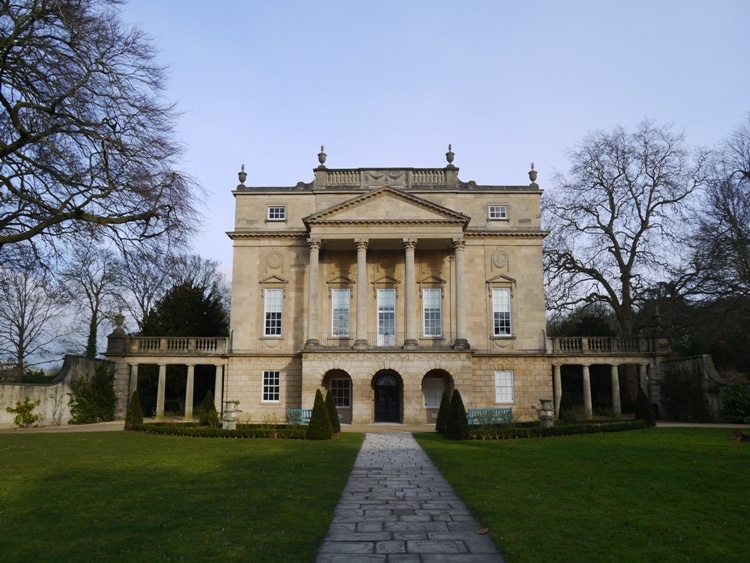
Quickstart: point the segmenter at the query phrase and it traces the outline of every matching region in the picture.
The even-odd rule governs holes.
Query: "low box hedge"
[[[194,423],[170,424],[166,423],[137,424],[132,430],[153,434],[207,438],[233,438],[237,439],[258,438],[287,439],[306,439],[306,427],[281,425],[239,425],[233,430],[226,430],[222,428],[214,428],[206,426],[200,426]]]
[[[574,424],[557,424],[552,427],[540,427],[537,422],[527,423],[489,425],[470,429],[470,439],[477,440],[495,440],[558,436],[610,432],[619,432],[646,428],[646,423],[642,420],[628,420],[626,421],[598,422],[585,422]]]

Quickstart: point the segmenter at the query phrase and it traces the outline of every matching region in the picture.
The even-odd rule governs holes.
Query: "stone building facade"
[[[549,364],[543,357],[546,348],[539,187],[533,180],[527,185],[483,185],[461,181],[449,150],[447,167],[431,169],[403,168],[328,169],[322,149],[312,182],[285,187],[236,187],[236,227],[229,235],[234,244],[231,345],[224,395],[240,401],[244,411],[283,418],[287,407],[311,408],[317,388],[333,391],[343,423],[389,422],[422,423],[434,421],[443,390],[458,388],[468,407],[514,406],[521,409],[553,395]]]
[[[244,166],[235,190],[236,210],[234,229],[228,233],[234,245],[230,339],[141,339],[113,333],[107,357],[118,362],[120,393],[126,398],[137,385],[139,363],[157,363],[161,367],[156,412],[164,412],[164,366],[177,362],[189,364],[185,415],[193,406],[191,364],[215,364],[217,404],[239,400],[241,411],[254,422],[285,419],[289,408],[312,408],[317,389],[333,392],[342,422],[360,424],[384,422],[414,424],[434,422],[443,390],[459,389],[467,408],[510,407],[521,418],[531,418],[540,399],[560,399],[560,365],[581,364],[585,391],[589,365],[604,362],[612,367],[612,404],[619,411],[618,366],[628,362],[640,365],[643,382],[657,365],[653,339],[548,339],[545,333],[545,309],[542,261],[541,191],[532,164],[528,183],[520,185],[484,185],[460,180],[450,147],[443,168],[328,168],[322,147],[312,181],[291,186],[247,186]],[[583,402],[591,412],[591,393]]]

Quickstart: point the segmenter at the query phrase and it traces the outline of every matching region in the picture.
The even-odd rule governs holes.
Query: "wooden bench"
[[[512,419],[512,408],[483,408],[481,409],[469,409],[467,412],[467,417],[469,425],[483,425],[509,423]]]
[[[312,409],[292,408],[287,408],[287,422],[290,424],[309,424],[312,413]]]

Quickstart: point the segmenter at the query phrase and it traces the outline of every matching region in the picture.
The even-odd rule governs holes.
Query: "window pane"
[[[428,408],[439,408],[441,402],[444,389],[444,384],[443,379],[435,378],[428,378],[423,381],[423,387],[425,407]]]
[[[503,205],[498,205],[496,206],[489,206],[489,219],[507,219],[507,206]]]
[[[423,289],[423,304],[424,336],[441,336],[442,332],[441,311],[441,289]]]
[[[330,392],[333,393],[334,400],[336,407],[350,407],[351,387],[351,381],[348,379],[331,379]]]
[[[495,288],[492,293],[493,297],[493,335],[498,336],[511,335],[510,289]]]
[[[285,220],[286,210],[285,206],[268,206],[268,220],[276,220],[278,221]]]
[[[282,325],[282,310],[283,290],[279,289],[266,289],[265,294],[265,321],[264,334],[267,336],[279,336],[283,333],[281,331]]]
[[[378,345],[385,346],[391,346],[395,344],[395,290],[389,289],[378,290]]]
[[[263,372],[263,378],[262,401],[267,402],[276,402],[280,400],[280,372],[276,370],[267,370]]]
[[[332,334],[335,336],[349,336],[350,332],[350,289],[334,289],[332,292]]]
[[[497,370],[495,373],[495,390],[496,396],[495,403],[510,403],[514,402],[514,378],[512,370]]]

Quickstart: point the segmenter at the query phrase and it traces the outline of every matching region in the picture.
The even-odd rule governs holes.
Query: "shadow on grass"
[[[322,541],[362,441],[362,434],[341,435],[334,441],[319,442],[268,440],[207,440],[154,436],[125,432],[58,435],[0,436],[0,469],[5,477],[0,486],[0,524],[3,530],[0,549],[5,561],[153,561],[157,560],[310,561]]]

